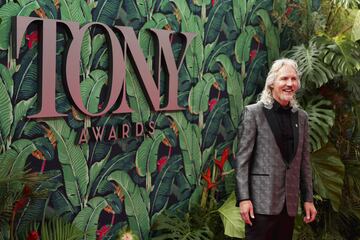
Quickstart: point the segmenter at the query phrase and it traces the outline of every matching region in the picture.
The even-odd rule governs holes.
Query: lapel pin
[[[298,124],[295,124],[295,127],[298,127]]]

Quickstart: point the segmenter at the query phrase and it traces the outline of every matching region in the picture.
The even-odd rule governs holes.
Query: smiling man
[[[300,86],[300,80],[296,62],[290,59],[279,59],[273,63],[266,80],[265,86],[260,99],[257,103],[246,107],[244,111],[242,124],[239,129],[240,144],[236,159],[236,165],[237,201],[240,207],[240,214],[246,225],[245,230],[246,240],[260,240],[264,239],[283,240],[292,239],[295,217],[297,213],[300,191],[305,213],[304,222],[308,223],[314,221],[317,213],[313,203],[312,173],[309,158],[309,147],[308,120],[306,112],[300,109],[294,95]]]

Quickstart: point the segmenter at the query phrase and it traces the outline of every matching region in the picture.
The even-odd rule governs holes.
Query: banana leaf
[[[43,9],[44,11],[46,16],[50,19],[58,19],[58,15],[57,10],[55,4],[50,1],[44,0],[37,0],[38,3],[42,10]]]
[[[76,133],[70,129],[70,128],[63,119],[59,120],[51,120],[45,121],[49,126],[53,132],[56,138],[57,142],[58,156],[63,172],[65,187],[67,196],[69,200],[73,206],[79,206],[83,204],[83,200],[86,193],[87,186],[89,182],[89,176],[87,163],[82,151],[80,147],[75,144]]]
[[[182,159],[180,155],[175,155],[168,159],[167,163],[165,165],[157,176],[154,185],[154,187],[150,195],[150,203],[151,203],[150,207],[151,211],[150,212],[150,216],[152,216],[151,221],[153,222],[157,215],[158,215],[167,207],[169,200],[173,183],[177,174],[178,174],[182,166],[181,165]]]
[[[177,128],[179,132],[179,138],[180,148],[182,153],[185,172],[186,177],[191,185],[195,185],[198,177],[200,174],[202,163],[201,163],[200,140],[200,131],[199,127],[193,124],[189,123],[182,112],[178,112],[174,113],[169,113],[166,115],[170,116],[175,123]]]
[[[128,151],[128,152],[116,155],[109,160],[107,162],[94,182],[91,187],[90,197],[94,197],[98,191],[101,193],[101,189],[105,186],[107,182],[106,178],[113,172],[117,170],[122,170],[126,171],[131,169],[135,166],[134,161],[136,152],[132,151]]]
[[[12,113],[13,109],[11,102],[10,96],[9,96],[5,86],[1,80],[0,82],[0,103],[1,101],[0,110],[1,114],[0,115],[0,135],[1,145],[6,146],[6,142],[9,135],[10,134],[11,126],[13,122],[14,118]]]
[[[124,0],[123,7],[124,9],[127,14],[127,19],[130,21],[138,20],[142,18],[141,14],[137,5],[137,4],[136,0]]]
[[[23,100],[16,104],[14,111],[14,118],[13,123],[11,129],[10,136],[13,136],[15,132],[15,130],[17,126],[19,121],[23,119],[26,115],[29,109],[32,108],[37,98],[37,95],[35,95],[31,98],[26,100]],[[1,88],[1,84],[0,82],[0,86]],[[1,116],[0,118],[1,120]]]
[[[97,197],[93,198],[88,202],[86,207],[81,210],[75,218],[73,222],[74,225],[80,230],[84,232],[83,237],[84,240],[96,240],[96,231],[98,227],[99,218],[100,214],[107,204],[106,200],[102,197]]]
[[[213,51],[209,54],[208,58],[206,58],[204,67],[205,71],[206,72],[210,71],[211,68],[211,71],[213,66],[216,62],[216,59],[219,55],[224,54],[230,56],[233,52],[235,48],[235,41],[222,41],[216,45]]]
[[[16,16],[29,16],[32,12],[40,7],[37,1],[28,1],[25,5],[21,6],[20,4],[11,1],[3,5],[0,9],[0,20],[1,18],[0,26],[0,33],[1,31],[0,40],[0,49],[3,50],[7,50],[9,46],[10,42],[11,23],[11,17]]]
[[[108,80],[108,78],[107,73],[101,70],[95,70],[90,73],[89,77],[80,83],[81,96],[83,101],[83,103],[87,110],[92,113],[97,113],[99,110],[100,97],[101,91],[106,84],[107,86]]]
[[[132,67],[128,63],[126,70],[126,92],[128,96],[129,100],[129,104],[131,108],[133,111],[131,115],[132,122],[140,122],[144,123],[149,120],[150,114],[150,108],[148,104],[147,100],[140,85],[139,81],[136,76]]]
[[[25,100],[30,98],[34,96],[37,92],[39,84],[38,78],[39,76],[38,65],[38,48],[34,47],[27,51],[21,60],[20,69],[15,73],[13,78],[14,80],[14,90],[13,103],[17,103],[20,100]]]
[[[194,114],[198,114],[201,112],[205,112],[208,110],[209,100],[210,90],[212,86],[216,81],[215,77],[211,74],[210,73],[206,73],[200,81],[191,89],[188,102],[189,102],[189,111]]]
[[[260,17],[265,27],[265,44],[267,48],[268,58],[268,64],[270,67],[274,60],[278,59],[280,55],[279,52],[279,46],[280,42],[279,35],[278,31],[272,23],[268,12],[264,9],[259,9],[256,13],[256,15]]]
[[[3,157],[2,161],[9,163],[4,165],[8,168],[3,170],[5,171],[3,172],[10,174],[14,174],[25,171],[24,170],[26,161],[28,157],[32,152],[36,150],[36,148],[33,142],[29,140],[25,139],[19,139],[11,144],[10,149],[4,153],[3,152]]]
[[[72,221],[76,215],[80,210],[80,207],[76,207],[72,206],[71,202],[70,202],[65,193],[64,193],[59,189],[51,194],[51,200],[50,200],[53,205],[54,208],[57,215],[60,216],[69,221]]]
[[[146,137],[136,153],[135,161],[137,172],[139,176],[146,177],[146,188],[149,192],[152,186],[151,179],[151,175],[156,171],[158,156],[159,147],[161,143],[165,138],[164,133],[160,130],[155,130],[155,133],[150,137]]]
[[[141,189],[136,185],[134,183],[130,177],[126,172],[120,171],[115,171],[108,176],[107,181],[113,181],[118,184],[121,189],[125,199],[124,201],[125,207],[125,211],[128,218],[128,221],[131,229],[143,239],[149,239],[150,223],[149,217],[148,215],[148,211],[146,207],[148,203],[143,197],[141,193]]]
[[[241,64],[244,64],[249,61],[252,39],[256,34],[256,31],[254,27],[250,26],[246,26],[245,30],[240,34],[236,41],[235,46],[235,54],[237,62]]]
[[[118,11],[123,1],[115,0],[98,0],[97,3],[96,7],[93,11],[92,14],[92,18],[94,22],[100,22],[110,26],[114,25],[114,23],[118,13]]]
[[[224,69],[226,74],[227,85],[227,89],[230,107],[230,113],[234,126],[238,126],[239,122],[239,117],[242,110],[244,106],[243,105],[243,81],[239,75],[235,70],[229,57],[223,54],[216,58],[217,61],[220,62]]]
[[[232,0],[226,0],[222,1],[216,1],[215,5],[211,8],[209,14],[205,27],[204,42],[207,44],[213,42],[218,38],[220,33],[222,29],[221,28],[225,15],[228,13],[232,6],[231,7]]]
[[[194,39],[190,44],[185,56],[186,65],[189,73],[192,78],[198,78],[203,70],[204,52],[203,40],[204,30],[200,17],[192,15],[191,16],[187,21],[188,25],[182,25],[182,31],[189,32],[193,32],[197,33],[197,34]]]
[[[220,127],[220,125],[224,116],[228,113],[228,100],[225,98],[221,98],[215,106],[213,110],[211,111],[206,120],[204,129],[202,131],[202,140],[203,140],[201,148],[203,149],[208,148],[216,141]]]
[[[2,81],[11,99],[12,95],[13,96],[14,87],[14,83],[10,72],[8,68],[2,64],[0,64],[0,78]]]

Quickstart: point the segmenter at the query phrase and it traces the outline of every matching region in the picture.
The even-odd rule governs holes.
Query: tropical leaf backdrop
[[[97,0],[19,0],[2,2],[0,8],[0,160],[4,167],[0,171],[5,176],[28,169],[51,177],[33,191],[37,192],[47,189],[47,195],[40,200],[32,199],[15,212],[11,224],[0,227],[0,239],[9,239],[16,233],[21,237],[29,232],[29,223],[43,223],[50,216],[60,217],[72,225],[68,227],[85,239],[114,239],[119,232],[123,236],[130,234],[142,239],[173,237],[177,238],[188,233],[192,239],[212,238],[215,230],[208,226],[212,221],[196,222],[191,215],[199,205],[213,210],[232,194],[234,181],[232,168],[238,142],[237,131],[244,106],[255,101],[263,85],[269,65],[284,52],[300,42],[289,37],[296,33],[294,23],[306,25],[302,20],[303,8],[301,1],[273,0]],[[19,60],[12,59],[11,20],[12,16],[27,16],[76,22],[82,25],[91,22],[99,22],[109,25],[129,26],[134,29],[150,70],[155,66],[155,43],[148,29],[153,28],[197,33],[187,51],[179,73],[178,103],[186,110],[175,112],[152,112],[130,60],[126,65],[126,98],[134,112],[127,114],[89,118],[73,106],[64,88],[62,67],[70,37],[60,28],[57,34],[57,48],[56,97],[57,111],[66,114],[65,118],[31,120],[25,117],[37,112],[39,104],[39,53],[40,29],[35,25],[28,28],[23,40]],[[341,190],[344,183],[344,166],[333,145],[328,144],[331,129],[335,120],[335,114],[330,101],[318,97],[304,96],[304,108],[309,112],[312,150],[326,149],[314,154],[315,184],[317,193],[325,199],[330,199],[332,207],[337,211],[341,206]],[[334,40],[324,36],[311,40],[308,45],[298,45],[287,53],[297,59],[304,76],[306,86],[323,87],[339,73],[352,76],[359,71],[359,52],[356,43],[340,38]],[[100,29],[92,28],[85,32],[81,48],[81,95],[84,106],[92,113],[100,112],[106,103],[106,92],[109,85],[109,50],[105,35]],[[92,141],[78,145],[76,137],[82,128],[142,123],[155,122],[154,135],[137,137],[133,135],[116,141]],[[219,211],[227,236],[243,236],[243,227],[233,223],[240,222],[238,214],[229,222],[225,215],[238,212],[232,209],[233,197]],[[166,103],[166,74],[160,73],[161,106]],[[171,39],[174,56],[179,57],[181,46],[177,40]],[[306,1],[308,12],[316,11],[317,1]],[[168,230],[174,222],[180,224],[175,233]],[[324,161],[327,149],[331,149],[328,163]],[[359,187],[356,175],[352,175],[353,185]],[[49,229],[44,227],[44,235],[49,236]],[[179,217],[190,221],[184,223]]]

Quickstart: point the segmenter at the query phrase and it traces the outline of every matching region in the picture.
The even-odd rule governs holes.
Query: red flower
[[[37,231],[33,231],[28,234],[30,235],[28,235],[26,240],[39,240],[40,238],[40,237]]]
[[[212,7],[213,6],[215,5],[215,0],[211,0]]]
[[[206,181],[207,185],[207,189],[209,190],[213,188],[214,187],[216,187],[216,183],[211,181],[211,172],[210,167],[209,167],[206,172],[206,173],[202,175],[203,179]]]
[[[28,41],[28,48],[32,48],[33,44],[37,42],[38,40],[38,32],[36,31],[32,32],[31,34],[27,34],[26,37],[26,38]]]
[[[252,62],[255,58],[257,54],[257,50],[251,50],[250,53],[250,63],[252,63]]]
[[[213,107],[214,108],[218,101],[218,99],[214,98],[210,100],[208,104],[209,104],[210,111],[212,111]]]
[[[29,201],[29,197],[24,197],[15,202],[13,210],[13,214],[15,214],[22,209],[23,209],[28,202]]]
[[[25,183],[23,190],[23,195],[26,197],[30,196],[32,192],[31,188],[27,185]]]
[[[97,229],[96,233],[98,236],[97,235],[97,240],[102,240],[105,235],[106,237],[106,234],[110,231],[110,227],[106,225],[102,226],[98,231]]]
[[[162,169],[166,163],[168,159],[168,157],[166,156],[164,156],[160,158],[157,163],[157,168],[158,172],[161,172]]]
[[[293,8],[292,7],[288,7],[286,10],[285,14],[287,18],[293,11]]]
[[[230,149],[228,148],[226,148],[223,152],[221,158],[221,160],[216,160],[215,158],[215,163],[218,167],[219,168],[221,173],[223,172],[223,168],[225,164],[225,163],[228,159]]]

